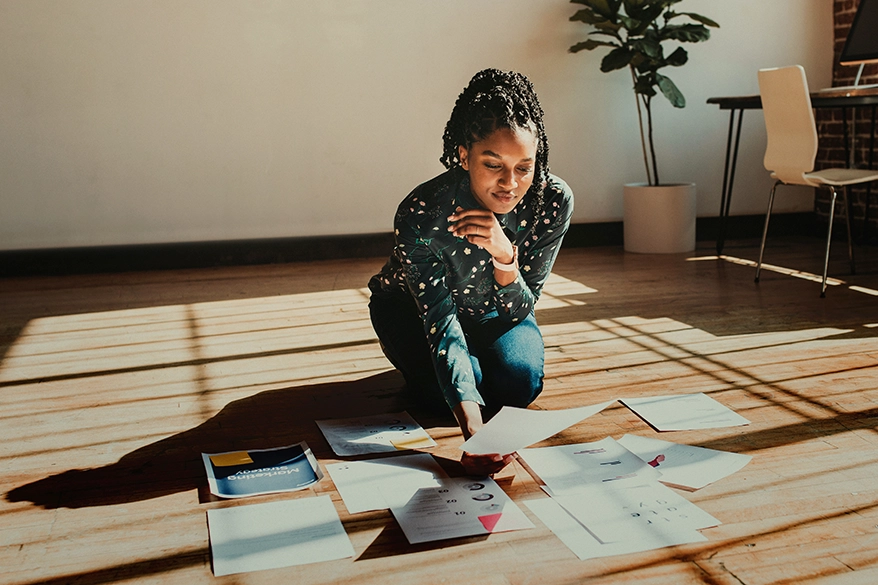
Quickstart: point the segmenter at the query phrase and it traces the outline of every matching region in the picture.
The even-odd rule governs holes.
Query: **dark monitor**
[[[878,61],[878,0],[860,0],[860,2],[843,49],[841,53],[840,61],[841,65],[854,65],[867,62]]]

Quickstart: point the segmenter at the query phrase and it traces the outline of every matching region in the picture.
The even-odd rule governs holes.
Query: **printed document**
[[[727,452],[687,445],[634,435],[626,434],[618,442],[661,473],[659,480],[664,484],[688,490],[696,490],[740,470],[753,458],[749,455]]]
[[[580,560],[606,557],[639,552],[665,547],[697,542],[703,542],[707,540],[701,533],[691,530],[640,536],[639,538],[604,544],[591,533],[552,498],[541,498],[523,502]]]
[[[349,456],[433,447],[437,444],[418,423],[406,412],[393,413],[344,419],[318,420],[316,423],[326,438],[335,453],[340,456]]]
[[[534,527],[531,521],[491,478],[476,479],[456,477],[439,479],[439,487],[421,488],[404,504],[391,506],[391,511],[411,544],[454,538],[530,528]]]
[[[608,437],[597,442],[524,449],[519,451],[519,456],[522,463],[550,489],[552,495],[562,495],[574,492],[589,484],[608,484],[612,482],[653,481],[661,475],[658,471],[612,438]]]
[[[584,488],[575,495],[555,496],[554,500],[604,544],[635,540],[649,540],[681,532],[689,532],[720,525],[718,520],[676,492],[656,481],[647,484],[625,487],[615,487],[596,485]]]

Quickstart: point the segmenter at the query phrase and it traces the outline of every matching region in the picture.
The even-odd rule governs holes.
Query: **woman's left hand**
[[[454,236],[466,238],[469,242],[486,250],[498,261],[504,264],[511,264],[514,259],[514,249],[493,212],[482,209],[474,209],[464,210],[458,207],[448,219],[453,223],[449,228]]]

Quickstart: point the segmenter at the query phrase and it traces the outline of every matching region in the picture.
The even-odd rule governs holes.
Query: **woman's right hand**
[[[461,458],[461,463],[467,475],[478,476],[491,476],[500,471],[507,465],[517,458],[515,453],[504,455],[495,454],[481,455],[477,455],[464,452]]]
[[[489,476],[498,472],[517,457],[514,453],[505,455],[495,454],[473,454],[464,452],[461,458],[461,463],[467,475],[482,476]],[[465,439],[472,437],[483,425],[481,413],[481,407],[478,403],[471,401],[462,401],[453,410],[460,426]]]

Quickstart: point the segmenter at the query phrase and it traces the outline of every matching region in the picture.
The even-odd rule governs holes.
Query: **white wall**
[[[568,46],[584,37],[585,25],[567,22],[577,5],[559,0],[0,0],[0,249],[388,232],[396,204],[414,185],[440,172],[441,135],[455,98],[474,72],[487,66],[524,71],[534,82],[545,108],[553,171],[568,180],[577,195],[576,222],[614,221],[621,218],[621,183],[644,180],[629,77],[625,72],[599,73],[599,53],[567,54]],[[699,216],[717,215],[728,114],[704,103],[709,96],[755,93],[758,67],[802,63],[814,87],[830,84],[832,33],[831,0],[686,0],[679,9],[709,15],[722,25],[708,42],[689,46],[690,64],[669,73],[687,97],[688,107],[676,111],[661,99],[656,109],[662,179],[697,182]],[[732,214],[763,213],[769,183],[761,164],[764,134],[760,112],[747,111]],[[811,210],[811,193],[779,202],[779,210]]]

